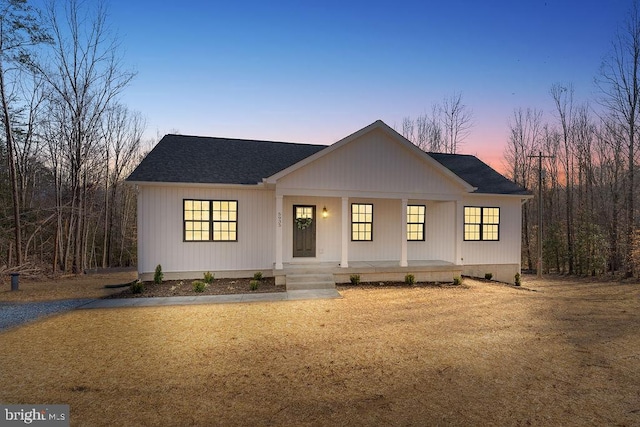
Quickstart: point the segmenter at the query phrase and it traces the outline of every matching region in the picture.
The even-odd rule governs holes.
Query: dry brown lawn
[[[290,425],[295,426],[350,425],[538,425],[640,425],[640,285],[563,280],[541,281],[525,278],[524,289],[467,280],[467,287],[371,288],[341,289],[344,299],[72,311],[0,333],[0,403],[69,403],[72,425]]]

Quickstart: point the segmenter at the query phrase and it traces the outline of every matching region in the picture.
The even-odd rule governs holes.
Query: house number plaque
[[[277,217],[277,225],[278,227],[282,227],[282,213],[280,212],[278,212]]]

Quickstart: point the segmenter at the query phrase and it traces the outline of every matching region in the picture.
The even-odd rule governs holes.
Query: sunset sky
[[[577,100],[596,100],[597,94],[593,81],[632,0],[412,1],[321,1],[254,2],[216,1],[134,1],[109,3],[111,24],[121,37],[125,63],[139,73],[122,98],[130,108],[141,112],[148,121],[147,137],[152,139],[170,132],[198,135],[330,144],[378,119],[399,130],[404,116],[416,116],[430,110],[432,104],[458,91],[465,102],[473,111],[474,125],[461,152],[478,155],[481,159],[500,169],[502,155],[508,136],[508,118],[516,107],[542,108],[548,120],[554,120],[549,89],[553,83],[573,83]]]

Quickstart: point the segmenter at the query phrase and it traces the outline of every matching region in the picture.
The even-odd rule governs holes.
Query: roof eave
[[[125,180],[125,183],[130,185],[145,186],[158,186],[181,187],[205,187],[228,188],[261,188],[265,186],[265,182],[255,183],[247,183],[243,184],[237,183],[204,183],[182,182],[154,181],[135,181]]]
[[[501,196],[522,199],[531,199],[534,197],[532,194],[514,193],[501,193],[481,192],[476,192],[468,194],[471,196]]]

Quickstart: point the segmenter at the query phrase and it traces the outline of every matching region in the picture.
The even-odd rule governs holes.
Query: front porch
[[[286,275],[325,274],[333,275],[335,283],[349,283],[351,274],[359,274],[361,282],[398,281],[404,281],[406,274],[413,274],[418,282],[451,282],[455,276],[462,276],[463,266],[440,260],[420,260],[408,261],[408,266],[402,268],[397,261],[350,261],[348,267],[342,267],[336,262],[322,262],[314,263],[296,262],[284,263],[282,269],[273,269],[276,285],[286,285]]]

